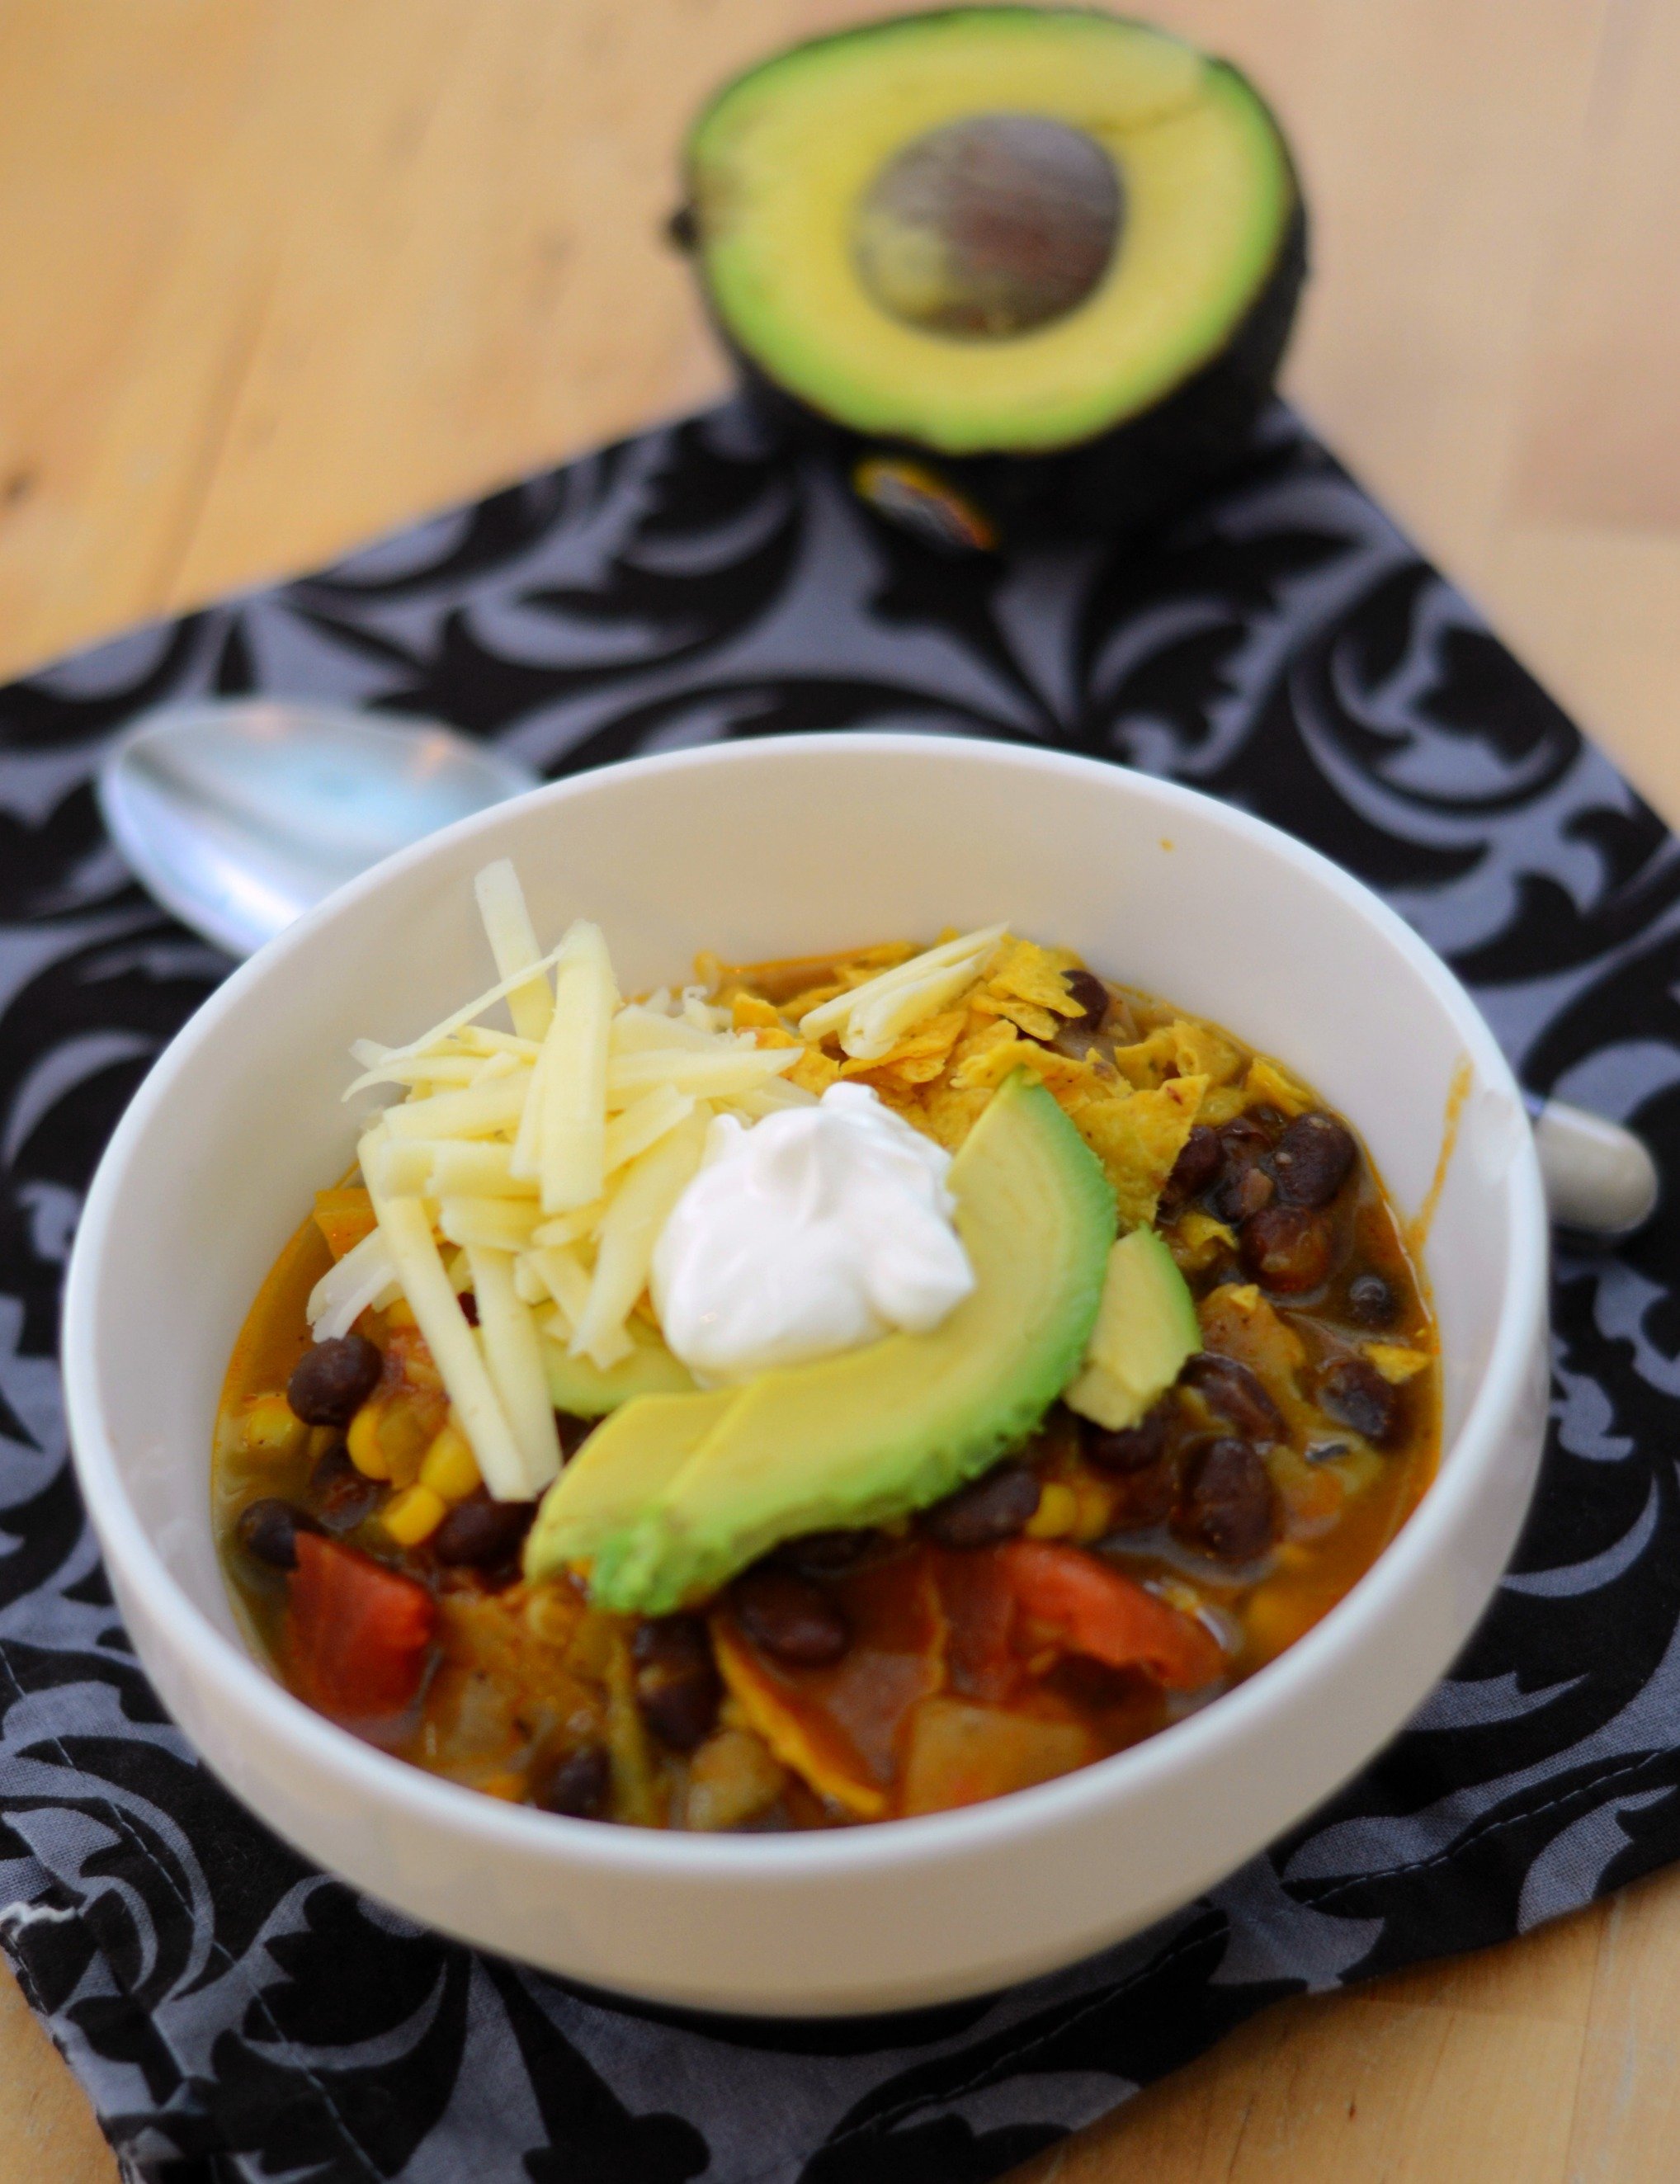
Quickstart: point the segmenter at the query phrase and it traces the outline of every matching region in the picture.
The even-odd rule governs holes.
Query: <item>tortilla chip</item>
[[[952,1079],[929,1085],[914,1104],[902,1110],[907,1119],[952,1152],[958,1149],[991,1098],[991,1087],[956,1088]]]
[[[1071,1112],[1077,1126],[1101,1159],[1115,1192],[1122,1231],[1153,1223],[1161,1192],[1196,1120],[1206,1089],[1206,1078],[1198,1076],[1173,1078],[1154,1089],[1085,1102]]]
[[[1027,1036],[1041,1041],[1053,1039],[1063,1025],[1063,1019],[1034,1002],[1011,996],[997,994],[983,989],[972,996],[970,1005],[977,1016],[1007,1021]]]
[[[1069,950],[1047,949],[1038,944],[1008,935],[1003,941],[985,981],[986,989],[995,996],[1028,1002],[1064,1018],[1083,1015],[1082,1006],[1072,999],[1064,978],[1065,972],[1079,967],[1079,959]]]
[[[872,1080],[877,1072],[892,1072],[907,1084],[927,1083],[941,1075],[952,1049],[968,1022],[966,1010],[960,1008],[939,1013],[919,1024],[884,1056],[870,1060],[849,1060],[839,1066],[841,1078],[862,1077]]]
[[[819,1097],[840,1075],[840,1066],[815,1045],[807,1045],[801,1057],[786,1073],[786,1080]]]
[[[995,1089],[1022,1061],[1022,1050],[1027,1043],[1019,1039],[1013,1026],[1000,1019],[965,1033],[953,1051],[951,1084],[954,1090]]]
[[[1195,1019],[1180,1018],[1169,1027],[1180,1075],[1187,1076],[1199,1074],[1208,1078],[1210,1088],[1224,1086],[1236,1079],[1242,1072],[1242,1057],[1238,1049],[1211,1026]]]
[[[1118,1072],[1137,1090],[1153,1090],[1175,1074],[1182,1073],[1178,1070],[1177,1044],[1171,1027],[1159,1027],[1140,1041],[1114,1049],[1113,1061]]]
[[[784,1012],[790,1020],[796,1023],[807,1013],[845,991],[846,988],[836,982],[831,981],[812,987],[790,997],[784,1006]]]
[[[1431,1353],[1409,1346],[1370,1341],[1364,1346],[1365,1354],[1382,1377],[1393,1384],[1401,1384],[1424,1371],[1432,1362]]]
[[[1275,1062],[1264,1056],[1257,1056],[1250,1066],[1243,1089],[1247,1106],[1270,1106],[1289,1117],[1298,1117],[1315,1106],[1314,1096],[1286,1074]]]
[[[1200,1273],[1211,1266],[1227,1249],[1235,1252],[1238,1239],[1230,1227],[1197,1209],[1186,1212],[1164,1236],[1175,1261],[1183,1273]]]
[[[1245,1105],[1245,1095],[1241,1084],[1227,1084],[1211,1089],[1205,1097],[1197,1117],[1197,1122],[1217,1129],[1242,1112]]]
[[[732,1027],[735,1031],[767,1029],[781,1031],[785,1029],[779,1012],[767,1000],[744,991],[737,991],[731,996]]]

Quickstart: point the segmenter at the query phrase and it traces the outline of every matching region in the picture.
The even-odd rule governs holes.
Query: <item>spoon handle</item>
[[[1527,1095],[1549,1212],[1555,1225],[1609,1241],[1628,1236],[1643,1226],[1656,1208],[1662,1179],[1650,1150],[1638,1135],[1613,1121],[1567,1103]]]

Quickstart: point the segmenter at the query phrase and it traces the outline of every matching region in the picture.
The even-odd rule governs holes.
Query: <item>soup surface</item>
[[[512,992],[512,1034],[463,1019],[425,1047],[360,1053],[406,1097],[363,1141],[363,1168],[321,1192],[253,1304],[226,1374],[212,1463],[216,1530],[229,1585],[255,1642],[297,1696],[392,1753],[483,1792],[578,1818],[699,1830],[821,1829],[935,1811],[1024,1788],[1130,1747],[1251,1675],[1321,1618],[1372,1563],[1427,1486],[1439,1446],[1437,1341],[1401,1226],[1353,1130],[1287,1070],[1222,1030],[1002,928],[928,955],[907,942],[825,958],[732,967],[701,956],[695,986],[614,1008],[601,1195],[559,1213],[517,1099],[567,1036],[568,956],[557,950],[558,1017],[544,971]],[[866,1521],[810,1526],[798,1490],[804,1445],[777,1445],[769,1502],[705,1535],[707,1560],[682,1563],[680,1523],[651,1532],[626,1482],[660,1420],[692,1418],[700,1435],[766,1377],[746,1370],[709,1395],[667,1343],[649,1252],[622,1201],[667,1177],[649,1236],[717,1156],[720,1112],[748,1139],[772,1116],[810,1114],[835,1084],[855,1084],[957,1162],[926,1202],[950,1208],[974,1269],[975,1297],[946,1312],[950,1329],[976,1324],[991,1273],[967,1206],[981,1118],[1009,1085],[1039,1100],[1104,1195],[1109,1273],[1080,1309],[1079,1357],[1008,1439],[945,1451],[961,1482],[932,1499],[931,1473],[820,1506],[862,1510]],[[613,1485],[619,1536],[558,1521],[589,1480],[579,1451],[624,1450],[594,1468]],[[848,1357],[942,1357],[955,1337],[896,1320]],[[901,993],[921,981],[934,1006],[895,1003],[871,1034],[849,996]],[[661,1021],[699,1055],[656,1084]],[[405,1251],[401,1278],[378,1283],[385,1230]],[[1159,1256],[1141,1303],[1117,1272]],[[504,978],[535,956],[503,936],[496,951]],[[526,1352],[544,1361],[543,1393],[518,1377]],[[692,1159],[670,1180],[683,1131],[699,1132]],[[667,1464],[643,1498],[673,1507]],[[434,1265],[449,1279],[443,1305],[421,1277]]]

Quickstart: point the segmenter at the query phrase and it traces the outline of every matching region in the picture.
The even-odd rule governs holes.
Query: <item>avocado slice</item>
[[[1100,1306],[1082,1368],[1064,1393],[1069,1407],[1111,1432],[1132,1427],[1177,1379],[1186,1360],[1203,1346],[1195,1302],[1168,1246],[1154,1229],[1139,1227],[1118,1241],[1110,1251]]]
[[[981,1471],[1030,1432],[1078,1366],[1096,1318],[1115,1218],[1113,1196],[1097,1159],[1049,1093],[1021,1072],[996,1094],[952,1164],[957,1224],[976,1275],[975,1290],[934,1331],[899,1334],[829,1358],[761,1375],[737,1391],[717,1422],[630,1523],[598,1540],[591,1576],[592,1597],[613,1610],[657,1614],[709,1594],[780,1540],[815,1530],[884,1523],[937,1501]],[[626,1406],[605,1429],[640,1462],[639,1401]],[[553,1568],[554,1540],[541,1518],[527,1553],[527,1575]],[[549,1500],[563,1501],[569,1474],[564,1474]]]
[[[542,1338],[543,1357],[550,1400],[555,1409],[580,1419],[602,1417],[631,1399],[644,1395],[684,1393],[695,1386],[689,1370],[655,1334],[644,1334],[633,1323],[630,1332],[635,1346],[630,1355],[605,1371],[586,1357],[571,1357],[565,1345],[545,1334]]]
[[[815,40],[763,62],[717,93],[694,125],[686,151],[689,203],[680,218],[710,308],[755,390],[774,410],[837,445],[866,498],[906,521],[918,493],[948,496],[947,539],[969,517],[972,544],[1056,523],[1114,530],[1146,519],[1242,450],[1275,376],[1305,270],[1304,212],[1285,138],[1263,100],[1236,69],[1149,26],[1082,10],[1000,6],[899,18]]]
[[[625,1404],[585,1440],[544,1497],[526,1544],[525,1574],[535,1580],[593,1560],[603,1540],[624,1531],[661,1493],[736,1399],[736,1390],[645,1395]]]

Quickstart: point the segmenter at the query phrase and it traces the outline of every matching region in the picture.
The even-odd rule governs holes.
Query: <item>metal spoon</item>
[[[460,818],[534,788],[539,777],[529,769],[437,723],[288,700],[254,699],[186,704],[146,714],[120,738],[99,770],[98,796],[109,833],[142,883],[176,916],[236,958],[246,956],[340,885],[382,859]]]
[[[336,888],[388,855],[461,817],[538,785],[533,772],[437,723],[287,700],[252,699],[187,704],[145,715],[119,739],[100,770],[98,796],[110,834],[142,883],[175,916],[235,957],[248,956]],[[1643,1225],[1656,1206],[1660,1178],[1644,1142],[1616,1123],[1559,1101],[1530,1101],[1536,1141],[1553,1219],[1582,1238],[1621,1239]]]

